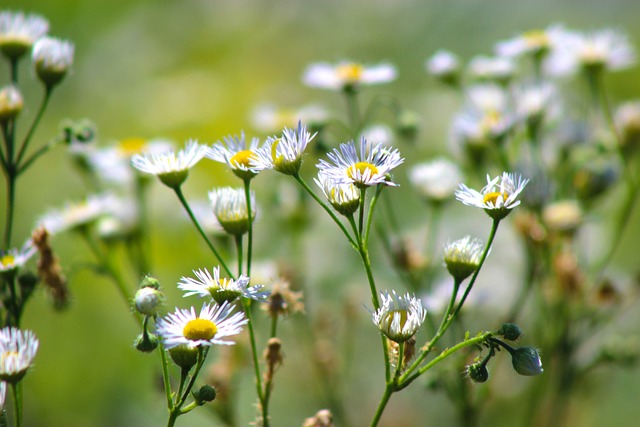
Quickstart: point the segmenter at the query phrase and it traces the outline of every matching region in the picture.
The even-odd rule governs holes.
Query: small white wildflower
[[[354,184],[348,183],[338,183],[325,175],[321,173],[314,180],[319,187],[321,188],[327,199],[337,212],[348,217],[352,215],[358,208],[360,203],[360,191]]]
[[[0,251],[0,274],[7,273],[11,273],[23,267],[26,263],[37,251],[37,250],[30,239],[19,249],[10,249],[6,251]]]
[[[446,50],[438,50],[426,61],[425,66],[428,72],[435,77],[446,83],[456,83],[459,77],[460,69],[460,59],[453,53]]]
[[[268,138],[262,146],[256,150],[257,157],[250,159],[252,171],[258,171],[266,169],[273,169],[287,175],[294,175],[298,174],[302,161],[302,156],[306,147],[317,134],[310,134],[302,123],[298,122],[297,129],[284,128],[281,138],[273,137]]]
[[[411,183],[425,200],[436,203],[440,203],[451,197],[462,179],[462,174],[459,167],[454,163],[444,158],[439,158],[432,161],[418,164],[413,167],[409,172],[409,179]]]
[[[37,74],[40,79],[47,87],[51,87],[59,83],[65,76],[69,70],[73,62],[74,56],[74,45],[70,42],[50,37],[41,37],[35,44],[33,48],[32,59]]]
[[[468,71],[472,78],[482,81],[494,81],[501,84],[508,83],[513,77],[515,73],[515,65],[513,61],[506,57],[494,57],[479,56],[472,58],[468,66]]]
[[[249,217],[246,200],[246,196],[243,189],[236,189],[229,187],[222,187],[209,192],[209,197],[214,214],[220,224],[227,233],[234,235],[241,235],[245,233],[249,230]],[[255,194],[252,190],[250,193],[251,213],[251,219],[255,221],[256,213],[256,207]]]
[[[47,33],[49,28],[49,24],[47,20],[39,15],[32,14],[26,15],[22,12],[1,11],[0,14],[0,51],[10,59],[15,60],[25,54],[33,45],[36,41]]]
[[[386,63],[371,66],[367,66],[353,62],[344,61],[335,65],[326,63],[318,63],[310,65],[306,70],[303,76],[303,81],[307,86],[337,91],[344,90],[352,90],[364,85],[371,85],[387,83],[395,80],[397,73],[396,69],[393,65]]]
[[[232,170],[235,175],[244,180],[253,178],[258,173],[252,167],[252,161],[257,160],[257,151],[259,143],[259,138],[252,138],[250,144],[247,144],[244,133],[239,136],[227,136],[223,138],[224,142],[217,142],[207,149],[206,157],[210,159],[218,162],[227,164]]]
[[[479,266],[484,247],[482,240],[466,236],[461,239],[447,243],[444,249],[444,259],[447,269],[457,282],[461,282],[475,272]]]
[[[196,295],[203,298],[211,298],[220,304],[226,301],[231,302],[239,298],[246,298],[264,302],[270,293],[266,291],[262,291],[264,285],[249,286],[250,282],[250,278],[244,275],[240,275],[237,279],[224,278],[220,278],[220,267],[213,267],[213,275],[206,269],[194,270],[193,272],[197,279],[189,277],[182,277],[177,287],[186,292],[184,296]]]
[[[426,316],[426,311],[418,299],[408,294],[401,296],[397,295],[395,291],[390,292],[381,293],[381,307],[373,313],[372,320],[379,328],[381,332],[391,340],[398,343],[406,341],[415,335],[417,331],[422,325]]]
[[[19,382],[24,376],[33,363],[39,344],[38,340],[33,332],[28,330],[22,330],[12,327],[5,327],[0,332],[0,380],[12,384]]]
[[[455,193],[457,199],[466,205],[484,209],[486,213],[495,220],[499,220],[505,217],[514,208],[520,204],[518,197],[528,182],[528,179],[524,179],[521,175],[511,174],[504,172],[502,175],[492,179],[487,174],[487,185],[479,192],[469,188],[465,184],[460,184],[460,188]]]
[[[13,85],[8,85],[0,88],[0,123],[3,123],[11,119],[13,119],[24,109],[24,100],[21,93],[17,87]]]
[[[148,174],[155,175],[166,185],[174,189],[179,187],[187,179],[189,170],[202,159],[205,155],[207,147],[199,144],[194,140],[189,140],[184,150],[180,150],[177,154],[173,151],[169,151],[161,154],[156,153],[150,154],[137,154],[132,157],[131,162],[136,169]]]

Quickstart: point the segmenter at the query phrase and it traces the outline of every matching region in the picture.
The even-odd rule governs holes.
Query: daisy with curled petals
[[[512,209],[520,204],[518,197],[528,182],[530,180],[524,179],[521,175],[505,173],[493,179],[487,174],[487,185],[479,192],[469,188],[465,184],[460,184],[460,188],[455,193],[457,199],[466,205],[484,209],[487,214],[495,220],[498,221],[507,216]]]
[[[314,180],[319,187],[321,188],[327,199],[334,209],[339,213],[348,217],[352,215],[358,209],[360,202],[360,192],[354,184],[348,183],[350,184],[339,183],[323,174],[321,173]]]
[[[28,330],[23,331],[14,327],[6,327],[0,331],[0,380],[11,384],[15,384],[21,380],[32,365],[39,345],[39,342],[34,333]]]
[[[266,169],[273,169],[284,174],[294,176],[298,174],[302,161],[302,155],[307,145],[316,135],[308,132],[305,125],[298,121],[298,125],[296,129],[284,128],[281,138],[272,137],[268,138],[262,146],[256,150],[257,157],[250,159],[253,171],[258,171]]]
[[[307,86],[337,91],[344,90],[353,90],[362,85],[372,85],[386,83],[395,80],[397,73],[395,66],[388,63],[383,63],[372,66],[365,66],[356,62],[342,61],[335,65],[327,63],[318,63],[310,65],[306,70],[303,76],[303,81]]]
[[[199,144],[194,140],[189,140],[186,145],[185,149],[181,150],[177,153],[170,151],[159,154],[137,154],[132,157],[131,162],[136,169],[148,174],[155,175],[166,185],[174,189],[178,189],[187,178],[189,170],[202,159],[205,155],[207,147]]]
[[[229,165],[235,175],[244,180],[248,180],[254,177],[258,172],[251,169],[251,161],[257,159],[256,151],[260,142],[258,138],[253,138],[248,146],[243,131],[240,136],[227,136],[223,138],[224,142],[217,142],[207,149],[205,156],[209,159]]]
[[[420,300],[407,294],[403,296],[398,296],[394,290],[392,293],[381,293],[380,295],[382,302],[381,307],[373,313],[372,320],[386,337],[397,343],[404,342],[413,337],[424,321],[426,316],[426,312]]]
[[[333,164],[321,159],[317,166],[321,173],[340,184],[353,184],[360,188],[381,184],[396,186],[387,175],[391,170],[404,162],[398,150],[391,147],[386,147],[381,144],[373,145],[362,136],[358,150],[352,140],[347,143],[340,144],[339,150],[335,149],[327,155]]]
[[[233,306],[226,302],[221,305],[216,304],[212,305],[204,304],[198,315],[194,308],[186,309],[178,309],[157,321],[157,332],[162,338],[165,348],[170,349],[180,346],[190,348],[207,347],[215,344],[222,345],[233,345],[235,342],[222,340],[222,338],[240,333],[243,327],[248,321],[242,312],[233,313]]]
[[[258,301],[265,301],[269,294],[267,291],[261,291],[263,285],[249,286],[251,279],[243,274],[237,279],[220,278],[220,271],[219,267],[213,267],[213,277],[207,269],[193,270],[196,279],[189,277],[182,277],[177,287],[186,292],[184,296],[198,295],[203,298],[209,297],[214,299],[218,303],[231,302],[240,297],[251,299]]]
[[[220,187],[209,192],[209,197],[214,214],[219,223],[226,232],[235,236],[239,236],[248,232],[250,227],[249,221],[253,222],[256,217],[256,206],[255,193],[250,191],[251,214],[250,217],[247,207],[247,200],[244,190],[227,187]]]

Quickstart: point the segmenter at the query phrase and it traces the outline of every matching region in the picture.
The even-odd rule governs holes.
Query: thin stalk
[[[52,92],[52,87],[48,86],[47,85],[43,99],[37,113],[23,141],[22,145],[18,154],[16,163],[20,163],[22,159],[26,152],[28,146],[49,102]]]
[[[184,196],[180,187],[177,187],[174,189],[176,194],[189,216],[199,233],[215,256],[220,264],[229,276],[233,278],[233,274],[218,252],[215,248],[197,220]]]
[[[358,235],[360,236],[361,244],[363,243],[364,229],[364,222],[365,202],[366,192],[367,186],[360,189],[359,205],[358,222]]]
[[[361,122],[360,113],[356,89],[352,88],[343,91],[345,98],[347,106],[347,113],[349,118],[349,122],[351,126],[352,138],[355,138],[358,134],[361,128]]]
[[[20,386],[19,382],[15,383],[15,382],[11,384],[14,404],[15,420],[15,427],[21,427],[22,423],[22,399]]]
[[[165,349],[161,339],[159,342],[159,346],[158,348],[160,352],[162,368],[163,379],[163,383],[165,391],[165,395],[169,412],[171,412],[174,406],[171,394],[171,390],[167,359]]]
[[[244,184],[245,196],[247,209],[248,231],[247,253],[246,266],[246,273],[249,278],[251,274],[252,251],[253,245],[253,226],[252,209],[250,193],[250,179],[245,179]],[[241,264],[240,259],[238,262],[240,266]]]
[[[235,241],[237,252],[238,276],[242,275],[243,252],[242,234],[237,234],[233,236]]]
[[[268,413],[264,414],[264,398],[262,390],[262,382],[259,362],[256,344],[255,334],[254,330],[250,304],[251,304],[250,300],[243,300],[243,306],[247,319],[249,320],[248,325],[254,371],[256,382],[256,390],[258,399],[262,408],[264,421],[264,427],[268,427]]]
[[[42,146],[20,165],[17,168],[17,172],[16,172],[18,176],[25,172],[36,160],[46,153],[52,148],[64,140],[59,137],[54,137],[46,144]]]
[[[385,389],[372,420],[369,427],[373,427],[377,426],[379,421],[393,392],[394,392],[394,388],[392,383],[387,383]]]
[[[276,337],[277,333],[278,317],[277,315],[272,317],[271,325],[271,329],[270,336],[272,338]]]
[[[312,197],[330,216],[338,226],[348,240],[352,247],[357,248],[358,244],[349,233],[342,222],[338,218],[331,208],[318,197],[308,185],[298,174],[292,175],[296,180]]]
[[[363,244],[368,245],[369,238],[371,225],[373,217],[373,213],[378,200],[379,200],[379,196],[384,186],[383,184],[377,184],[376,191],[371,199],[367,216],[366,226],[363,237]]]

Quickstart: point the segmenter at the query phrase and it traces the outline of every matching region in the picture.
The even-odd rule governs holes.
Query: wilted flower
[[[403,296],[398,296],[393,290],[392,293],[381,293],[380,296],[382,301],[381,306],[373,315],[373,321],[388,338],[395,342],[403,342],[413,337],[424,321],[426,315],[426,311],[419,300],[407,294]]]
[[[327,155],[333,164],[321,159],[317,166],[320,172],[337,183],[352,184],[362,188],[379,184],[384,184],[393,186],[397,185],[390,178],[387,173],[404,162],[398,150],[391,147],[385,147],[380,144],[373,145],[364,138],[361,138],[358,151],[353,141],[340,144],[339,150],[335,149]]]
[[[181,346],[191,349],[204,346],[221,345],[233,345],[235,342],[222,340],[222,338],[240,333],[243,327],[248,321],[242,312],[233,313],[234,307],[226,302],[221,305],[216,304],[212,305],[204,304],[198,316],[194,308],[186,309],[178,309],[157,321],[157,334],[162,337],[165,348],[170,349]]]
[[[326,63],[318,63],[310,65],[306,70],[303,76],[303,81],[307,86],[331,90],[353,90],[362,85],[372,85],[385,83],[395,80],[397,73],[396,69],[392,64],[384,63],[373,66],[365,66],[358,63],[345,61],[334,65]]]

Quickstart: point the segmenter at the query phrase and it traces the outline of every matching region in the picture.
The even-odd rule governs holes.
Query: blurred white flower
[[[418,164],[413,167],[409,172],[409,179],[411,183],[418,191],[421,196],[428,201],[439,203],[453,196],[455,191],[462,179],[462,174],[459,167],[454,163],[444,158],[439,158],[432,161]]]
[[[132,157],[131,162],[136,169],[148,174],[155,175],[166,185],[172,188],[177,188],[187,179],[189,170],[205,156],[207,150],[206,146],[198,144],[196,140],[189,140],[186,145],[185,149],[181,150],[176,153],[172,150],[167,152],[161,153],[137,154]]]
[[[307,105],[296,108],[279,108],[272,104],[264,104],[255,108],[252,114],[252,122],[255,128],[261,131],[268,133],[278,132],[285,127],[292,128],[296,126],[298,122],[303,122],[313,127],[325,123],[329,117],[329,111],[318,105]]]
[[[445,82],[454,82],[457,80],[460,70],[461,65],[458,56],[447,50],[438,50],[425,62],[425,66],[428,72],[433,76]]]
[[[33,48],[32,59],[37,74],[41,81],[48,87],[50,87],[60,82],[68,72],[73,62],[74,56],[74,45],[67,41],[45,36],[37,40]]]
[[[317,134],[311,135],[307,130],[306,126],[299,122],[298,123],[297,129],[284,128],[281,138],[273,137],[268,138],[262,146],[256,150],[257,158],[250,158],[251,168],[254,172],[266,169],[273,169],[284,174],[290,175],[294,175],[298,173],[302,162],[302,156],[307,145]]]
[[[303,81],[307,86],[338,91],[358,87],[362,85],[371,85],[387,83],[395,80],[397,73],[395,66],[388,63],[382,63],[377,65],[369,66],[353,62],[344,61],[337,64],[321,63],[312,64],[305,71],[303,77]]]
[[[42,37],[48,32],[49,24],[47,20],[40,15],[32,14],[26,15],[22,12],[1,11],[0,14],[0,50],[3,54],[12,59],[17,59],[28,51],[38,39]]]
[[[515,73],[515,64],[509,57],[497,57],[477,56],[472,58],[468,66],[468,71],[471,77],[477,80],[484,81],[497,82],[503,84],[511,80]]]

